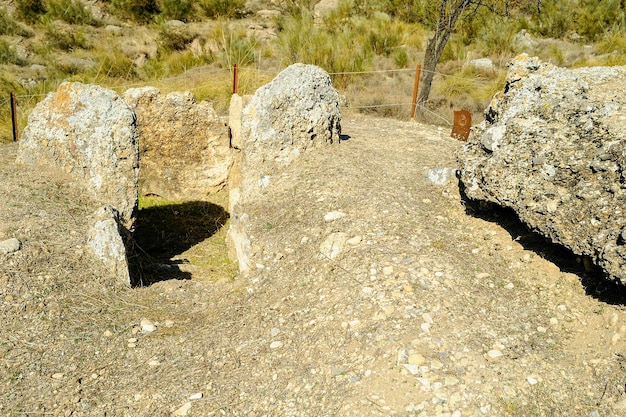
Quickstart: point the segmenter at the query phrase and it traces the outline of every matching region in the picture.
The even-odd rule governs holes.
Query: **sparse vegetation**
[[[0,75],[14,83],[19,79],[28,81],[28,89],[46,93],[65,78],[114,86],[129,81],[153,84],[161,78],[175,76],[197,67],[210,66],[207,71],[232,70],[234,64],[267,71],[263,77],[242,74],[240,85],[252,89],[287,65],[297,62],[316,64],[331,73],[336,87],[349,94],[347,102],[365,112],[394,117],[406,117],[407,111],[400,107],[384,107],[385,103],[407,102],[412,86],[411,75],[356,75],[347,73],[385,70],[412,69],[423,60],[427,40],[438,11],[434,2],[423,0],[341,0],[336,9],[314,18],[315,0],[283,0],[272,6],[281,10],[283,15],[252,26],[233,20],[246,16],[246,1],[202,0],[197,2],[165,0],[110,0],[88,4],[82,0],[15,0],[10,7],[0,7]],[[522,1],[510,2],[495,13],[479,8],[470,20],[462,20],[443,51],[438,71],[448,77],[439,77],[428,107],[445,119],[451,119],[450,107],[471,107],[478,117],[495,88],[501,86],[502,67],[516,53],[527,52],[559,65],[623,65],[626,61],[626,40],[623,8],[618,0]],[[224,109],[230,93],[230,75],[225,72],[195,87],[203,95],[219,102],[215,107]],[[476,57],[490,57],[499,70],[473,80],[464,63]],[[113,35],[103,26],[120,24],[119,19],[135,28],[141,26],[141,38],[134,39],[133,28],[121,36]],[[536,42],[535,47],[517,47],[512,40],[524,28]],[[31,74],[30,64],[45,64],[45,74]],[[220,19],[203,25],[193,23],[205,19]],[[19,75],[12,73],[16,65],[23,67]],[[186,24],[167,23],[172,19],[190,23]],[[271,34],[259,36],[258,28]],[[583,48],[594,41],[595,48]],[[5,117],[0,123],[6,131]],[[0,97],[5,97],[9,91],[3,90]],[[26,103],[21,111],[28,112]]]

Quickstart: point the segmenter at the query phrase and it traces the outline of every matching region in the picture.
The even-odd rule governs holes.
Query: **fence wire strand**
[[[210,69],[193,68],[184,74],[160,79],[151,81],[159,84],[185,79],[191,79],[198,76],[208,76],[219,73],[234,73],[231,69],[226,68],[214,69]],[[335,72],[327,73],[331,76],[342,75],[361,75],[391,73],[415,73],[416,69],[406,68],[401,69],[362,71],[351,71]],[[352,109],[372,109],[386,107],[400,107],[413,105],[411,102],[398,102],[396,103],[385,103],[369,105],[349,106],[345,107]],[[108,87],[117,91],[146,86],[150,85],[150,81],[144,81]],[[421,69],[421,73],[430,73],[444,77],[470,81],[474,81],[474,78],[462,77],[454,75],[446,74],[436,71]],[[281,71],[267,70],[251,67],[239,67],[240,74],[243,71],[275,75]],[[450,126],[452,125],[449,120],[420,104],[416,104],[418,108],[427,113],[443,121]],[[41,97],[45,97],[50,93],[39,93],[37,94],[26,94],[16,95],[17,98],[24,99],[28,99]],[[210,85],[210,83],[206,83],[188,89],[188,91],[194,91],[203,89]],[[7,104],[10,100],[2,98],[0,101],[0,106]],[[27,111],[23,108],[22,113]]]

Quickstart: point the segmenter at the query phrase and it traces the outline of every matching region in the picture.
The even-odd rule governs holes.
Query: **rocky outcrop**
[[[233,160],[230,147],[227,128],[215,112],[211,103],[204,101],[197,103],[192,94],[175,92],[163,96],[154,86],[125,91],[123,98],[137,114],[137,125],[140,148],[141,169],[139,187],[142,194],[156,194],[171,200],[195,200],[204,198],[209,194],[217,192],[225,186]]]
[[[246,230],[250,221],[254,221],[246,211],[246,207],[267,192],[271,186],[272,176],[279,173],[303,152],[317,147],[339,142],[341,134],[339,105],[340,97],[337,91],[333,88],[329,75],[319,67],[301,64],[294,64],[284,70],[272,81],[257,91],[242,111],[241,116],[237,113],[241,107],[240,98],[234,96],[231,106],[231,127],[235,127],[233,139],[241,148],[230,183],[230,202],[231,226],[229,232],[230,245],[238,260],[241,273],[251,269],[250,250],[251,244]],[[238,137],[238,127],[241,122],[241,138]]]
[[[138,153],[135,125],[135,115],[126,103],[114,91],[97,86],[78,83],[63,83],[56,92],[50,94],[36,106],[29,116],[28,124],[22,134],[18,155],[18,161],[37,165],[58,167],[71,174],[82,182],[91,195],[104,204],[109,204],[118,212],[121,224],[130,231],[133,227],[137,205]]]
[[[626,82],[626,69],[622,67],[583,68],[567,71],[522,54],[511,63],[504,91],[495,96],[486,112],[486,120],[476,127],[459,157],[461,182],[469,198],[491,202],[514,209],[522,220],[533,229],[580,255],[588,256],[610,276],[626,284],[626,140],[623,133],[626,129],[626,98],[623,93],[623,86]]]

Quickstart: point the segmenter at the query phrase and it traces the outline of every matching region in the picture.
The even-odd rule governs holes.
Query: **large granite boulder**
[[[229,144],[228,132],[224,122],[217,115],[211,103],[204,101],[197,103],[193,94],[176,92],[161,96],[159,89],[151,87],[128,89],[123,95],[124,99],[136,113],[140,150],[141,168],[139,186],[141,194],[156,194],[171,200],[198,200],[218,191],[226,185],[233,158]]]
[[[61,168],[82,182],[90,194],[99,201],[112,207],[119,213],[119,220],[126,229],[132,230],[137,206],[138,154],[134,113],[118,94],[111,90],[98,86],[79,83],[62,83],[56,92],[51,93],[35,107],[29,116],[28,123],[22,134],[18,154],[18,160],[24,163]]]
[[[533,229],[578,254],[589,257],[611,277],[626,283],[626,139],[626,96],[622,93],[626,81],[626,69],[622,67],[583,68],[571,70],[556,67],[522,54],[511,63],[504,91],[495,96],[485,114],[487,119],[474,129],[469,141],[459,156],[461,182],[468,198],[491,202],[514,209],[522,220]]]
[[[241,111],[241,98],[234,96],[231,105],[230,121],[235,143],[242,148],[235,162],[230,182],[230,203],[231,225],[229,234],[233,256],[237,258],[242,273],[251,269],[250,252],[251,246],[246,229],[248,223],[254,221],[246,211],[246,207],[271,189],[272,176],[279,173],[303,152],[319,147],[339,142],[341,130],[340,124],[341,116],[339,109],[340,95],[333,87],[330,77],[323,69],[312,65],[294,64],[284,70],[268,84],[258,89],[247,105]]]

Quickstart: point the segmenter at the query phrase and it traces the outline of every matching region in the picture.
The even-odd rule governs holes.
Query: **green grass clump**
[[[160,0],[158,4],[162,17],[172,20],[172,19],[186,22],[190,20],[193,16],[193,3],[189,0]]]
[[[37,22],[42,15],[46,13],[46,8],[43,0],[16,0],[16,9],[18,17],[24,21],[28,23],[33,23]]]
[[[61,20],[69,24],[76,25],[96,25],[97,23],[92,14],[89,8],[88,8],[79,0],[46,0],[46,6],[47,16],[54,20]]]
[[[51,48],[69,52],[78,49],[90,49],[90,44],[88,38],[83,29],[62,25],[55,22],[50,22],[45,27],[45,36],[47,45]]]
[[[204,13],[204,15],[211,19],[222,18],[230,19],[241,16],[243,14],[243,10],[245,6],[245,0],[201,0],[199,3],[199,7]]]
[[[0,8],[0,35],[16,36],[31,37],[33,34],[13,19],[9,14],[5,8]]]
[[[196,35],[189,30],[186,26],[177,26],[166,23],[161,23],[159,30],[159,43],[161,48],[167,51],[181,51],[186,49],[189,44],[193,41]]]
[[[113,12],[122,18],[126,18],[142,24],[145,24],[151,21],[155,15],[159,13],[159,9],[156,0],[111,0],[110,4]]]
[[[22,59],[20,58],[16,52],[14,47],[6,41],[0,38],[0,64],[9,64],[24,65],[27,63]]]
[[[614,25],[611,29],[605,32],[602,38],[598,44],[597,49],[600,53],[608,54],[617,52],[622,54],[626,53],[626,31],[620,26]]]

